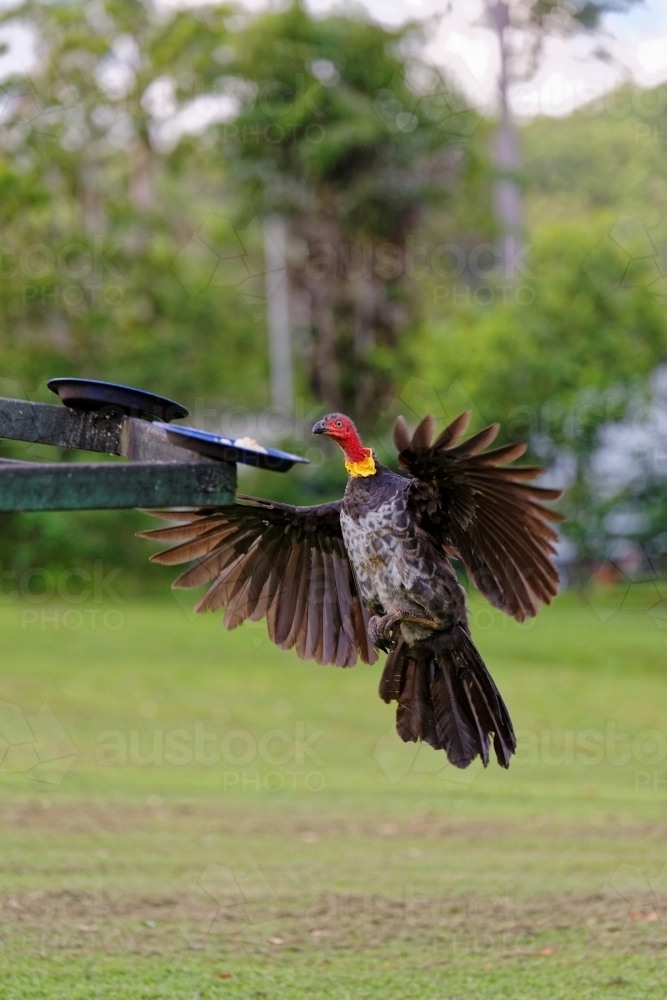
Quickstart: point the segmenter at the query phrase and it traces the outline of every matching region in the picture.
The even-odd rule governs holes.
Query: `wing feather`
[[[172,585],[187,589],[209,585],[194,610],[201,612],[225,608],[223,624],[230,630],[245,621],[266,618],[269,638],[284,650],[295,647],[299,656],[350,667],[359,659],[372,663],[378,657],[367,635],[368,614],[364,609],[343,540],[340,525],[341,502],[301,507],[241,496],[242,502],[229,507],[155,513],[172,525],[141,532],[141,536],[155,541],[175,543],[172,547],[151,557],[153,561],[168,566],[191,563]]]
[[[333,546],[327,538],[326,552],[323,561],[324,586],[323,591],[324,595],[323,614],[323,647],[320,663],[336,663],[337,657],[338,636],[342,630],[333,564]]]
[[[535,615],[542,603],[550,603],[558,589],[559,577],[553,558],[558,535],[549,524],[564,520],[563,515],[543,505],[562,496],[562,491],[532,484],[544,470],[533,467],[513,467],[510,463],[523,456],[527,446],[522,443],[507,444],[485,451],[498,435],[500,428],[496,423],[461,442],[470,414],[461,414],[431,444],[433,417],[423,419],[410,440],[405,421],[401,421],[395,437],[399,449],[399,464],[415,479],[409,494],[409,502],[421,525],[439,540],[448,554],[460,556],[472,581],[493,604],[519,620]],[[444,688],[437,696],[445,697]]]
[[[500,430],[500,424],[493,424],[484,429],[461,444],[447,450],[449,457],[462,458],[475,455],[486,447],[495,440]]]
[[[309,541],[304,541],[303,546],[304,553],[303,566],[304,571],[298,582],[298,590],[293,623],[287,640],[288,648],[296,647],[297,653],[303,659],[307,629],[307,612],[309,588],[309,578],[311,559],[311,547]]]
[[[439,436],[434,443],[433,447],[437,451],[447,448],[453,447],[460,439],[466,431],[471,419],[471,411],[465,411],[452,421]],[[409,433],[408,435],[408,446],[409,444]]]
[[[332,565],[335,581],[341,627],[339,632],[336,659],[337,666],[349,666],[350,657],[357,655],[355,613],[353,593],[354,589],[354,581],[350,563],[340,550],[340,546],[332,552]]]
[[[322,646],[322,605],[323,571],[322,554],[320,549],[314,546],[311,550],[311,558],[307,616],[307,622],[304,659],[317,659]]]
[[[267,624],[270,640],[281,647],[287,637],[293,617],[296,595],[296,586],[298,578],[298,569],[303,547],[301,542],[295,542],[288,554],[279,587],[274,598],[270,613],[267,617]]]
[[[433,433],[433,429],[435,421],[433,415],[427,414],[418,425],[413,434],[410,448],[415,451],[425,451],[430,449]]]

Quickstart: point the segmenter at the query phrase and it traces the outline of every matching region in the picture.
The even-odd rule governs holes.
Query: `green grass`
[[[509,705],[520,739],[520,756],[507,773],[496,766],[457,772],[430,748],[401,744],[393,731],[393,710],[377,698],[379,665],[344,671],[307,664],[270,646],[262,622],[225,634],[217,617],[192,618],[187,601],[58,606],[10,603],[0,607],[2,646],[0,729],[12,742],[0,768],[0,998],[54,998],[328,998],[529,1000],[655,997],[666,993],[667,901],[667,697],[662,584],[562,598],[534,622],[520,627],[474,600],[473,633]]]

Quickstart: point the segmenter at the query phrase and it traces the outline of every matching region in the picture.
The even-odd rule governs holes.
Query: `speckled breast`
[[[414,569],[405,563],[405,555],[410,546],[411,525],[407,515],[405,499],[402,490],[389,497],[385,497],[376,507],[362,502],[348,502],[348,495],[341,514],[341,527],[347,551],[354,566],[360,588],[365,599],[371,604],[380,603],[385,609],[395,604],[395,597],[410,589]]]

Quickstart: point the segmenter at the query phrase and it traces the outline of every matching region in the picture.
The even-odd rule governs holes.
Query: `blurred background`
[[[667,471],[667,89],[666,25],[661,4],[556,0],[343,7],[295,4],[253,7],[95,1],[9,4],[2,15],[0,158],[0,394],[46,401],[46,379],[65,374],[119,381],[172,396],[189,406],[196,426],[292,447],[312,460],[299,475],[244,479],[243,489],[306,502],[335,495],[343,483],[340,466],[309,437],[311,423],[324,411],[341,408],[390,462],[388,430],[398,411],[415,420],[429,410],[446,419],[469,407],[477,424],[500,419],[506,438],[523,440],[568,491],[561,559],[569,582],[659,570],[666,554],[664,483]],[[1,516],[0,558],[15,567],[103,557],[126,565],[125,584],[158,585],[132,535],[139,519],[125,514]],[[2,453],[23,454],[7,443]]]
[[[191,408],[190,425],[287,448],[311,460],[284,476],[239,468],[241,491],[303,504],[339,496],[346,480],[340,454],[310,433],[324,412],[343,409],[389,465],[394,461],[390,427],[401,412],[412,426],[428,411],[445,421],[470,408],[474,430],[498,419],[504,441],[525,441],[550,485],[567,487],[559,554],[565,592],[536,619],[519,626],[470,593],[472,633],[506,699],[520,738],[511,771],[452,768],[431,748],[399,742],[391,709],[377,699],[378,668],[322,669],[270,646],[263,621],[226,634],[217,616],[195,617],[192,593],[167,592],[174,572],[147,563],[151,547],[133,536],[150,518],[131,511],[0,515],[0,993],[15,1000],[184,1000],[218,998],[441,1000],[636,1000],[665,995],[667,931],[667,697],[664,680],[667,609],[667,10],[660,0],[373,0],[357,6],[328,3],[229,4],[126,0],[4,0],[0,28],[0,396],[54,402],[46,380],[67,375],[123,382],[172,397]],[[2,456],[53,460],[54,449],[0,440]]]

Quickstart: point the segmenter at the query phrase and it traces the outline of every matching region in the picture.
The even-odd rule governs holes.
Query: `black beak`
[[[321,420],[315,424],[312,429],[312,433],[317,435],[318,434],[326,434],[326,427],[323,420]]]

